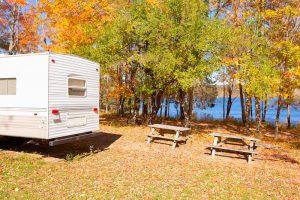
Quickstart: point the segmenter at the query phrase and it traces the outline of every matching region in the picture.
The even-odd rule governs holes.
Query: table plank
[[[181,131],[188,131],[192,130],[190,128],[182,127],[168,125],[160,124],[152,124],[154,125],[149,125],[150,128],[155,128],[168,130]]]
[[[184,142],[182,141],[187,141],[187,139],[185,138],[175,138],[163,136],[157,135],[148,135],[148,137],[157,138],[166,140],[177,141]]]
[[[210,146],[209,147],[209,148],[216,149],[225,150],[235,152],[237,152],[251,154],[258,154],[258,153],[252,150],[235,149],[224,147],[220,147],[212,145]]]
[[[220,137],[230,138],[237,139],[242,139],[252,141],[260,141],[260,139],[249,137],[245,136],[241,136],[226,134],[216,133],[212,133],[208,135],[211,135],[209,136]]]

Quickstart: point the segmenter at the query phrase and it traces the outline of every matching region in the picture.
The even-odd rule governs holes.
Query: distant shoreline
[[[218,98],[222,98],[223,96],[223,86],[221,85],[217,85],[218,97]],[[233,91],[232,96],[233,98],[241,96],[239,94],[239,90],[237,86],[236,86]],[[295,93],[295,97],[297,98],[300,98],[300,89],[296,89],[294,95]],[[227,89],[226,91],[226,97],[227,95]]]

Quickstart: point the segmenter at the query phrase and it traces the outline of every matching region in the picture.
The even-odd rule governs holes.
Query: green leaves
[[[136,95],[141,93],[147,95],[158,90],[174,90],[182,89],[186,91],[215,71],[218,59],[218,48],[222,35],[221,33],[224,26],[220,20],[215,20],[208,17],[208,8],[206,4],[198,0],[168,0],[157,3],[150,1],[136,1],[128,8],[119,8],[113,21],[104,28],[105,31],[99,35],[99,41],[90,50],[90,58],[101,63],[104,71],[113,72],[116,65],[121,66],[126,62],[130,72],[131,63],[138,63],[139,67],[135,77],[137,85],[135,89]]]

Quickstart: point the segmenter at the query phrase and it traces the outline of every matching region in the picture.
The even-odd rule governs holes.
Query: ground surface
[[[300,199],[300,135],[299,130],[284,132],[282,137],[274,144],[271,132],[265,131],[264,143],[281,146],[281,150],[272,150],[258,149],[259,155],[255,157],[255,161],[249,165],[243,157],[232,154],[217,153],[215,158],[211,157],[206,147],[212,143],[212,138],[207,135],[213,131],[236,134],[244,131],[235,125],[227,125],[212,123],[194,123],[192,135],[188,142],[173,150],[168,142],[146,145],[145,136],[149,131],[147,127],[132,127],[113,117],[103,117],[101,121],[101,136],[80,142],[51,148],[44,145],[37,146],[30,144],[12,148],[11,144],[0,143],[0,199],[74,199],[223,199]]]

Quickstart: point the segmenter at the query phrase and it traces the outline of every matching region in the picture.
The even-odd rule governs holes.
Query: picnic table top
[[[180,131],[187,131],[191,130],[190,128],[182,127],[168,125],[160,124],[153,124],[148,126],[151,128],[156,128],[169,130]]]
[[[212,134],[208,134],[215,137],[223,137],[237,139],[242,139],[252,141],[259,141],[260,139],[250,137],[244,136],[240,136],[227,134],[215,133],[210,133]]]

